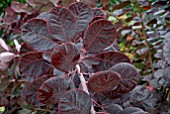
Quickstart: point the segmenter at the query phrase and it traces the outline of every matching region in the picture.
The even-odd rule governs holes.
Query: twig
[[[145,27],[142,21],[141,23],[142,27],[142,31],[141,36],[144,40],[145,41],[145,45],[148,49],[148,58],[150,65],[150,67],[152,71],[153,74],[154,72],[153,61],[152,63],[153,59],[152,61],[152,55],[150,49],[149,42],[147,40],[147,36],[145,32]],[[136,0],[137,6],[138,4],[139,14],[140,18],[142,18],[142,9],[141,9],[139,4],[137,0]]]
[[[83,90],[88,94],[89,94],[88,89],[86,83],[86,82],[83,75],[80,71],[80,67],[77,63],[76,68],[76,69],[78,73],[82,86]],[[95,114],[95,111],[93,105],[91,107],[91,114]]]

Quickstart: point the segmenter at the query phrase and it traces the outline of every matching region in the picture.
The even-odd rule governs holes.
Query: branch
[[[88,89],[86,83],[86,82],[83,75],[80,71],[80,67],[77,63],[76,68],[76,69],[78,73],[82,86],[83,90],[88,94],[89,94]],[[95,114],[96,113],[92,104],[91,109],[91,114]]]
[[[152,73],[154,73],[154,69],[153,65],[152,54],[150,50],[150,46],[148,41],[147,40],[147,36],[145,31],[145,27],[143,23],[144,22],[141,22],[142,28],[141,39],[142,37],[145,42],[145,45],[148,49],[148,58],[150,65],[150,67],[152,71]],[[137,0],[136,0],[137,6],[138,4],[139,14],[139,15],[142,20],[142,10]]]

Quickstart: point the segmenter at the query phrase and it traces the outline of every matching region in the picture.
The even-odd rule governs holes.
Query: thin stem
[[[147,40],[147,36],[145,31],[145,27],[142,21],[141,23],[142,27],[142,31],[141,36],[144,40],[145,41],[145,45],[148,49],[148,58],[150,65],[150,67],[152,71],[153,74],[154,72],[153,61],[152,63],[153,59],[152,61],[152,55],[150,49],[149,42]],[[139,14],[140,18],[142,18],[142,9],[141,9],[139,4],[137,0],[136,0],[137,6],[138,4]]]
[[[80,71],[80,66],[78,65],[76,65],[76,67],[80,80],[84,91],[88,94],[89,94],[87,87],[86,82],[83,75]]]
[[[85,79],[83,75],[80,71],[80,67],[77,63],[76,68],[76,69],[78,73],[82,86],[83,90],[88,94],[89,94],[88,90]],[[93,104],[91,107],[91,114],[96,114],[95,110],[94,109]]]

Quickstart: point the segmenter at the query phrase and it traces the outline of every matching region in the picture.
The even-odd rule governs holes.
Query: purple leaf
[[[115,99],[120,97],[124,94],[122,93],[117,92],[117,89],[113,90],[111,90],[107,92],[104,92],[102,93],[104,97],[105,96],[107,98],[111,99]]]
[[[31,19],[33,20],[29,20],[27,23],[26,22],[22,28],[22,32],[23,34],[22,38],[25,42],[36,50],[41,51],[47,51],[53,49],[56,45],[57,47],[57,43],[56,43],[53,41],[54,39],[48,31],[46,25],[46,21],[39,19]]]
[[[93,8],[93,16],[96,17],[100,17],[98,16],[103,17],[105,18],[106,17],[102,9],[97,8]]]
[[[83,39],[83,43],[85,50],[89,53],[97,53],[103,50],[110,45],[116,40],[116,29],[114,25],[110,22],[106,20],[98,20],[91,24],[85,32]]]
[[[42,106],[43,104],[42,103],[38,101],[37,96],[37,92],[39,88],[45,80],[49,79],[51,76],[47,75],[45,75],[37,78],[32,82],[27,85],[25,90],[24,91],[25,95],[25,99],[27,102],[27,103],[37,106]]]
[[[79,58],[80,58],[80,54],[79,49],[75,46],[77,45],[71,44],[67,43],[69,44],[64,44],[54,49],[52,53],[51,60],[54,67],[62,71],[67,72],[73,69],[78,62]]]
[[[116,90],[117,92],[121,93],[125,93],[131,91],[137,84],[139,78],[139,74],[136,68],[132,65],[128,63],[119,63],[115,65],[110,69],[110,70],[114,71],[121,75],[122,79],[121,77],[120,83]]]
[[[51,66],[48,63],[48,62],[43,59],[42,54],[41,52],[29,52],[31,53],[27,53],[23,55],[20,59],[19,66],[21,74],[22,73],[27,76],[34,77],[43,76],[41,75],[49,74],[47,73],[51,70]]]
[[[142,109],[134,107],[128,107],[118,113],[115,114],[136,114],[136,112],[144,111]],[[148,114],[146,113],[140,113],[143,114]]]
[[[121,106],[117,104],[109,103],[107,104],[102,105],[102,106],[106,112],[108,112],[110,114],[116,114],[122,110],[123,110]]]
[[[38,100],[43,103],[48,104],[48,103],[52,104],[56,104],[62,95],[67,91],[71,89],[75,88],[73,81],[68,77],[54,77],[50,78],[47,80],[41,85],[37,94],[38,94]]]
[[[71,12],[67,9],[63,7],[56,7],[54,8],[49,12],[55,15],[49,15],[48,19],[48,23],[47,25],[49,29],[49,30],[54,37],[59,40],[63,42],[66,42],[71,40],[71,39],[75,34],[75,26],[76,22],[75,18]]]
[[[105,71],[98,72],[94,74],[89,78],[88,83],[88,88],[94,92],[99,93],[101,93],[116,89],[120,82],[121,76],[117,73],[113,71],[109,70]]]
[[[81,90],[80,90],[75,89],[71,90],[67,92],[63,95],[62,96],[59,101],[59,107],[58,105],[59,110],[59,114],[90,114],[90,111],[92,103],[90,98],[88,94]]]
[[[72,12],[76,19],[75,31],[76,35],[81,33],[82,31],[83,33],[92,19],[93,17],[93,13],[91,7],[86,4],[87,3],[81,2],[77,2],[75,3],[74,3],[68,6],[68,9]]]
[[[21,54],[23,54],[28,52],[35,51],[29,46],[27,46],[29,45],[24,42],[21,46],[20,53]]]
[[[130,62],[130,59],[125,55],[119,52],[102,52],[104,53],[97,54],[92,58],[95,59],[97,61],[99,61],[99,64],[95,65],[93,65],[93,69],[97,72],[98,71],[108,70],[110,68],[114,65],[121,62]]]

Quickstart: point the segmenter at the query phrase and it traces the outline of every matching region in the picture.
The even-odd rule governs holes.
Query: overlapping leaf
[[[93,13],[91,7],[86,4],[87,3],[81,2],[77,2],[75,3],[74,3],[68,6],[68,9],[72,12],[76,19],[75,32],[76,34],[80,34],[82,31],[83,33],[92,19],[93,17]]]
[[[81,90],[80,90],[75,89],[71,90],[67,92],[63,95],[61,97],[59,101],[59,107],[58,105],[59,110],[59,114],[90,114],[90,111],[92,103],[90,98],[88,94]]]
[[[37,106],[40,106],[45,105],[43,104],[37,100],[37,93],[39,88],[45,80],[49,79],[51,76],[47,75],[45,75],[40,77],[39,77],[29,84],[27,86],[25,90],[24,89],[25,97],[26,101],[30,104]]]
[[[131,91],[137,84],[139,78],[139,74],[136,68],[132,65],[128,63],[122,63],[124,62],[120,63],[119,63],[113,66],[111,69],[112,70],[116,72],[121,75],[122,79],[121,77],[120,83],[116,90],[117,92],[124,93]]]
[[[71,11],[63,7],[56,7],[54,8],[49,12],[55,15],[49,15],[48,19],[48,23],[47,25],[51,34],[57,39],[63,42],[71,41],[69,40],[74,36],[75,32],[75,26],[76,22],[75,18],[71,12]]]
[[[22,38],[28,45],[32,47],[36,50],[43,51],[47,51],[52,49],[56,46],[58,45],[52,40],[54,40],[54,36],[53,38],[52,36],[48,31],[46,25],[46,21],[39,19],[33,19],[29,21],[22,26],[22,32],[23,34]]]
[[[108,71],[104,71],[98,72],[94,74],[89,78],[88,83],[88,88],[90,89],[94,92],[99,93],[106,92],[111,90],[115,90],[119,84],[120,82],[121,76],[117,73],[113,71],[109,70]]]
[[[62,71],[67,72],[74,68],[75,66],[78,62],[80,55],[79,49],[76,46],[76,45],[68,43],[69,44],[64,44],[54,49],[54,51],[52,53],[51,59],[53,66]]]
[[[128,107],[118,113],[116,114],[150,114],[145,112],[142,110],[142,109],[134,107]]]
[[[85,50],[89,53],[97,53],[101,51],[105,48],[113,43],[116,39],[116,30],[114,25],[110,22],[106,20],[98,20],[91,24],[85,32],[83,39],[83,43]]]
[[[48,104],[56,104],[62,95],[67,91],[71,89],[75,88],[75,86],[72,80],[68,77],[53,77],[51,78],[50,78],[47,80],[41,85],[37,94],[38,94],[38,100],[43,103]]]
[[[96,54],[93,58],[94,60],[99,61],[99,64],[95,65],[93,65],[93,69],[97,72],[97,71],[101,71],[106,70],[110,68],[114,65],[118,63],[124,62],[128,62],[129,64],[130,60],[126,55],[125,55],[119,52],[102,52],[104,53]]]
[[[48,62],[43,59],[42,54],[41,52],[29,52],[31,53],[27,53],[23,55],[20,59],[19,66],[21,74],[22,73],[27,76],[34,77],[42,76],[43,75],[48,74],[48,73],[51,69],[51,67]]]

